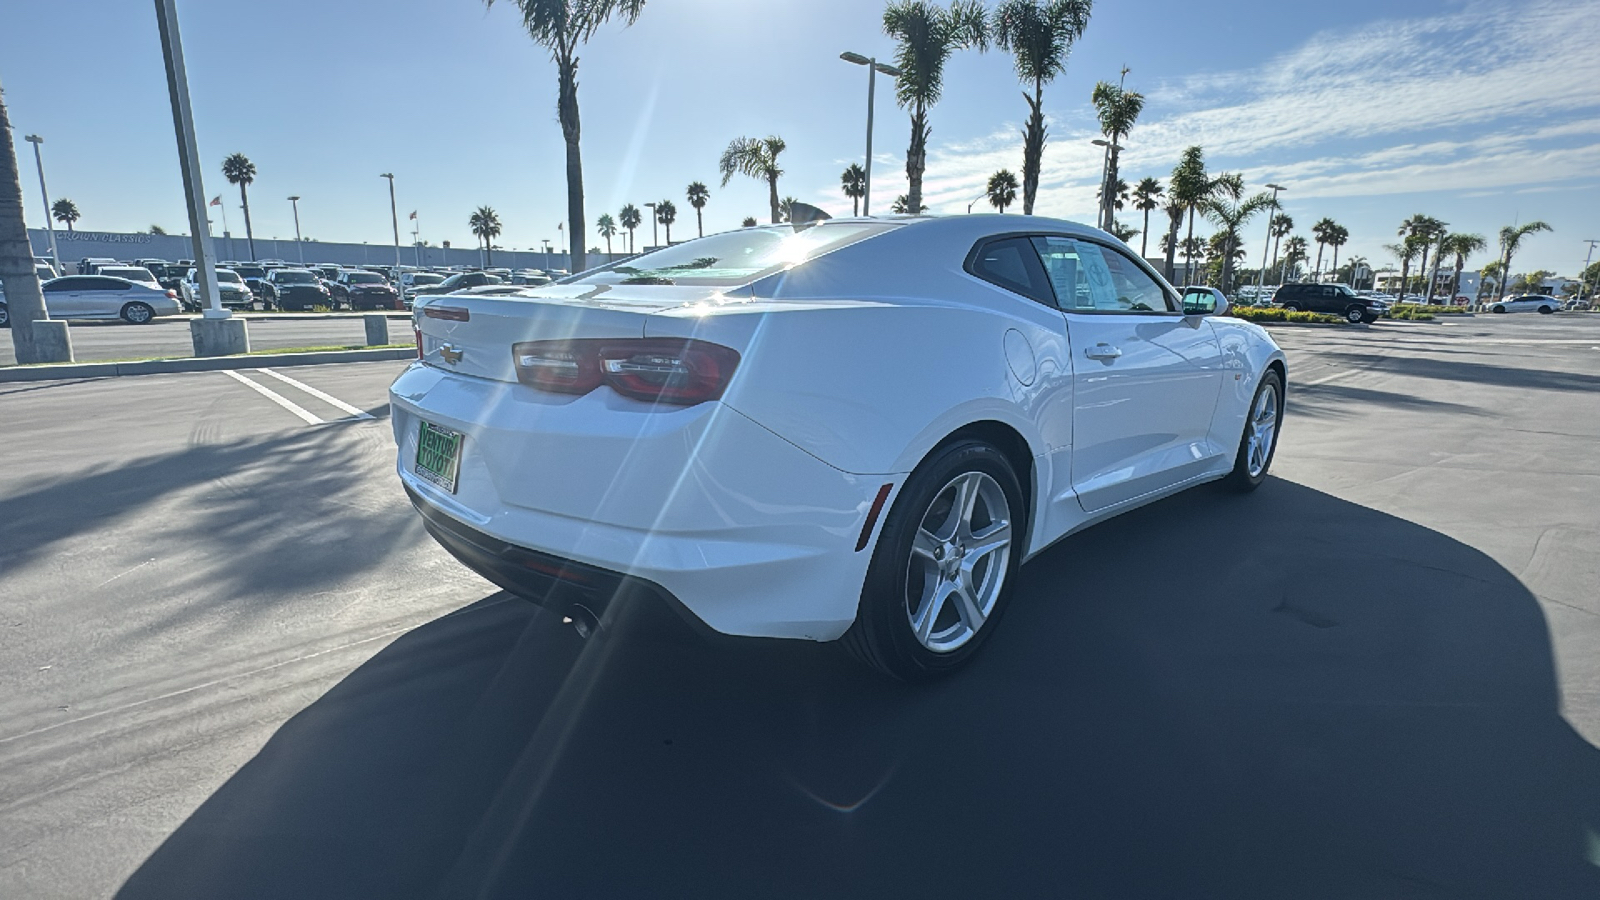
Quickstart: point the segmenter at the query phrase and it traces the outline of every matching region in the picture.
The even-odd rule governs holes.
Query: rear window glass
[[[788,225],[750,228],[701,238],[665,248],[573,280],[579,284],[672,284],[722,286],[741,285],[800,264],[828,252],[898,227],[890,223],[852,223],[821,224],[798,232]]]

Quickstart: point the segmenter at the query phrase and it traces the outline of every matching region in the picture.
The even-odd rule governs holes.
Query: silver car
[[[54,319],[110,319],[121,318],[132,324],[147,324],[159,315],[175,315],[181,312],[176,292],[135,282],[122,278],[94,275],[77,275],[53,279],[41,285],[47,311]]]
[[[1556,298],[1545,295],[1524,295],[1509,298],[1493,303],[1489,310],[1494,313],[1537,312],[1543,314],[1551,314],[1563,308],[1562,302]]]

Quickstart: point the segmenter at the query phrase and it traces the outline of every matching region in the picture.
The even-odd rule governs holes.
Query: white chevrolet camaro
[[[861,218],[744,229],[691,241],[512,296],[438,296],[421,299],[414,313],[419,356],[390,389],[400,478],[434,538],[465,564],[515,594],[558,608],[591,628],[622,593],[649,595],[722,634],[834,641],[891,676],[912,680],[950,670],[971,657],[996,628],[1021,563],[1076,530],[1194,485],[1221,479],[1244,491],[1262,482],[1273,458],[1285,398],[1285,356],[1261,327],[1226,316],[1226,299],[1203,287],[1181,296],[1122,243],[1096,229],[1043,217]]]

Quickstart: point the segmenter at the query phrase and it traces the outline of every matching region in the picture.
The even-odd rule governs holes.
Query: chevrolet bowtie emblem
[[[464,356],[465,350],[456,348],[452,344],[446,343],[440,347],[440,356],[447,362],[453,365],[459,363]]]

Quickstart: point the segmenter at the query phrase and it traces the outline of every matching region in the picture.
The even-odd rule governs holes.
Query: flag
[[[216,195],[211,202],[210,200],[209,206],[220,206],[221,202],[220,195]]]
[[[409,216],[409,220],[417,220],[417,211],[412,211]]]

